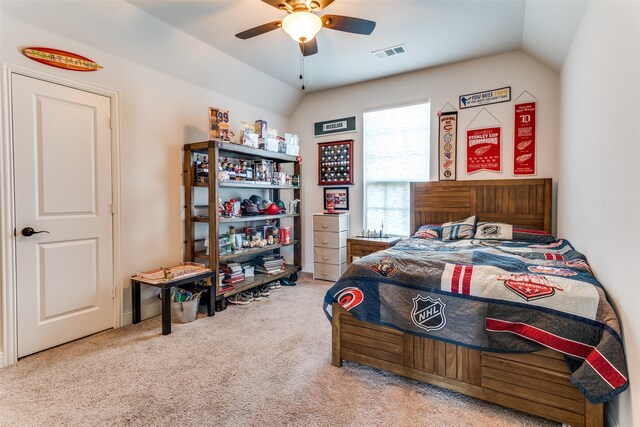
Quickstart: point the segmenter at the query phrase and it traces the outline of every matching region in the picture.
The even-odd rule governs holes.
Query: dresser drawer
[[[313,220],[313,227],[314,231],[326,231],[331,232],[348,231],[348,215],[314,215]]]
[[[346,263],[338,264],[327,264],[315,262],[314,265],[314,279],[328,280],[335,281],[343,274],[346,269]]]
[[[358,244],[351,243],[351,256],[362,257],[388,248],[389,246],[386,244],[380,244],[372,243],[374,244],[366,243],[356,243]]]
[[[345,247],[348,233],[347,231],[335,232],[330,232],[314,231],[313,235],[313,239],[314,247],[334,248],[338,248]]]
[[[328,264],[341,264],[346,262],[346,246],[339,249],[332,248],[314,247],[314,262],[318,262]]]

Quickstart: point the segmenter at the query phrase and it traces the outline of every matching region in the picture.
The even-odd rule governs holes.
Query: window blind
[[[428,181],[429,175],[430,103],[421,103],[365,112],[363,120],[364,146],[364,223],[366,229],[371,230],[384,228],[384,233],[392,235],[408,235],[410,231],[410,195],[409,182]]]

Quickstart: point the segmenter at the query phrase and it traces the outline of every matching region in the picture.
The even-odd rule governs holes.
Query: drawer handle
[[[330,242],[326,241],[322,241],[323,244],[327,244]]]
[[[326,273],[322,273],[322,276],[327,276],[330,274]]]
[[[322,260],[329,260],[330,258],[326,256],[321,257],[324,259]]]
[[[328,228],[328,225],[321,225],[321,227],[325,229]]]

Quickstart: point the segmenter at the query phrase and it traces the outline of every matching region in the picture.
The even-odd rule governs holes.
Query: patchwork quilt
[[[603,289],[593,275],[584,256],[575,250],[567,240],[558,240],[548,244],[533,244],[525,242],[469,239],[450,241],[412,237],[402,241],[392,248],[369,255],[352,263],[344,274],[327,293],[324,302],[325,313],[331,319],[331,305],[335,300],[359,320],[392,327],[405,332],[485,351],[516,353],[537,351],[546,347],[563,353],[572,373],[571,380],[593,404],[610,400],[628,387],[628,375],[617,316],[607,300]]]

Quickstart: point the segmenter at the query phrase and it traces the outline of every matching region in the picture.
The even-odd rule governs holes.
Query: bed
[[[520,322],[505,322],[520,312],[533,316],[544,317],[555,311],[520,306],[516,286],[505,292],[506,280],[500,289],[513,297],[513,302],[493,305],[491,295],[472,296],[482,277],[476,270],[506,272],[492,265],[473,265],[474,273],[465,274],[468,262],[458,264],[446,262],[450,246],[458,246],[468,258],[483,260],[486,253],[497,253],[501,262],[507,260],[506,273],[516,264],[530,265],[527,256],[542,257],[540,269],[553,264],[554,257],[565,255],[573,262],[572,254],[577,254],[566,240],[540,246],[545,249],[529,249],[527,244],[484,241],[433,242],[427,245],[420,239],[408,240],[396,247],[370,255],[353,263],[338,282],[327,293],[325,308],[332,323],[332,364],[339,367],[344,359],[381,369],[572,426],[603,426],[603,403],[626,389],[628,384],[617,319],[607,302],[598,301],[592,310],[600,315],[606,309],[607,324],[587,321],[588,332],[607,338],[606,348],[596,347],[605,364],[614,358],[613,379],[603,377],[600,361],[578,364],[578,358],[566,358],[564,354],[552,349],[565,347],[535,343],[526,334],[517,336],[521,329],[501,329],[505,324],[523,326]],[[530,229],[551,232],[552,190],[551,179],[495,180],[413,183],[411,187],[411,228],[414,233],[422,224],[440,224],[475,215],[477,221],[515,224]],[[467,294],[459,299],[486,311],[482,329],[487,341],[478,344],[465,336],[465,329],[455,324],[467,321],[461,314],[467,309],[450,296],[454,288],[432,290],[398,282],[401,272],[412,270],[411,258],[419,249],[432,252],[443,259],[441,277],[455,277],[456,288],[466,280]],[[414,307],[411,313],[414,325],[405,326],[401,320],[392,322],[386,314],[409,309],[396,308],[388,290],[399,288],[393,295],[414,292]],[[570,268],[551,268],[591,280],[596,286],[584,286],[589,292],[603,294],[594,278],[584,272],[589,266],[568,264]],[[542,286],[538,288],[566,297],[564,289],[577,278],[552,276],[553,282],[563,285]],[[367,296],[366,304],[350,295],[345,299],[339,298],[359,286],[375,288],[375,295]],[[450,304],[448,322],[460,331],[453,338],[443,332],[444,308],[443,300]],[[579,315],[583,309],[579,304],[566,316],[567,322],[584,327]],[[416,321],[427,312],[431,313],[426,328]],[[602,380],[615,382],[613,390],[603,389]],[[366,315],[364,308],[371,301],[375,314]],[[353,309],[354,301],[362,305]]]

